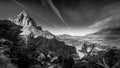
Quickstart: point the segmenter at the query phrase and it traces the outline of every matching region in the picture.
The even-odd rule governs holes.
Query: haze
[[[94,28],[93,26],[92,28],[90,27],[98,22],[100,22],[104,23],[103,20],[107,19],[114,16],[115,17],[120,17],[119,15],[120,7],[119,0],[85,0],[52,0],[55,6],[59,11],[62,17],[65,22],[65,24],[63,22],[55,13],[48,3],[47,4],[46,0],[0,0],[0,18],[6,18],[15,16],[21,12],[22,10],[26,10],[30,15],[36,22],[39,25],[45,30],[47,30],[56,35],[64,34],[68,34],[76,36],[83,36],[87,34],[96,32],[97,31],[103,27],[98,27]],[[23,5],[24,6],[21,6],[12,1],[16,1]],[[65,25],[66,23],[68,26]],[[70,29],[67,28],[69,27]]]

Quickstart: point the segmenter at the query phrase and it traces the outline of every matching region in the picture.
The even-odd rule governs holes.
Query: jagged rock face
[[[22,33],[20,33],[20,35],[26,37],[24,36],[28,36],[31,35],[35,38],[39,36],[42,36],[49,39],[55,38],[53,37],[55,36],[51,34],[47,31],[42,31],[42,30],[41,26],[36,26],[36,22],[35,24],[34,20],[32,20],[32,18],[25,12],[27,11],[23,11],[16,17],[12,18],[8,18],[8,20],[9,20],[17,25],[24,27],[21,29]]]
[[[27,13],[24,9],[20,14],[13,18],[8,18],[8,19],[18,25],[23,26],[36,26],[36,24]],[[42,30],[42,29],[41,28],[41,30]]]

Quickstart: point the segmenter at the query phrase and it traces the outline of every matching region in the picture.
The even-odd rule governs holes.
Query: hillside
[[[4,47],[3,48],[1,52],[6,52],[6,50],[9,51],[9,58],[13,60],[10,60],[17,64],[21,68],[28,68],[30,64],[31,66],[39,62],[39,63],[43,64],[53,62],[53,58],[60,56],[65,57],[63,58],[73,57],[72,54],[76,54],[76,52],[75,47],[66,45],[65,43],[60,41],[56,39],[55,35],[54,35],[48,31],[43,31],[41,26],[37,26],[33,19],[30,17],[26,11],[22,11],[21,13],[13,18],[11,18],[0,20],[0,47]],[[5,46],[8,49],[4,49]],[[46,60],[44,61],[40,61],[44,59]],[[53,54],[52,56],[51,58],[51,54]],[[19,60],[16,60],[17,59]]]

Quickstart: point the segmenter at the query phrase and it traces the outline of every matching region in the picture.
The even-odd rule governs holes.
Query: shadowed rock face
[[[34,54],[38,54],[37,59],[41,53],[47,56],[50,53],[55,53],[56,55],[60,55],[66,58],[72,56],[72,54],[76,54],[75,47],[70,46],[66,45],[62,42],[57,40],[55,36],[48,31],[43,31],[41,27],[42,26],[37,26],[33,20],[31,18],[26,12],[27,11],[22,11],[17,17],[5,19],[4,20],[0,20],[0,40],[5,40],[1,42],[0,43],[0,47],[4,46],[6,45],[10,50],[10,59],[12,56],[13,60],[15,56],[11,55],[15,53],[15,55],[18,54],[17,57],[19,60],[19,62],[14,61],[14,63],[18,63],[19,65],[17,66],[19,66],[23,65],[22,66],[26,65],[26,67],[29,67],[30,64],[33,64],[31,59],[29,54],[31,54],[36,53]],[[25,62],[24,62],[20,60],[24,60],[24,57],[26,59]],[[33,59],[37,61],[36,62],[40,61],[35,59]],[[20,56],[19,58],[19,55],[22,55],[22,57]],[[30,53],[29,52],[29,51],[33,51]],[[21,64],[23,63],[24,65]],[[15,50],[16,49],[18,50]],[[28,63],[29,62],[31,63]]]

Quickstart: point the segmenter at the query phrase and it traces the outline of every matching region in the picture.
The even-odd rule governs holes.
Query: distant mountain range
[[[72,44],[74,42],[78,42],[78,44],[81,42],[86,41],[93,42],[91,43],[96,43],[104,45],[108,45],[119,46],[120,44],[120,28],[119,27],[115,28],[116,27],[112,28],[108,28],[102,29],[100,31],[90,34],[89,34],[85,36],[73,36],[65,34],[57,36],[59,37],[59,38],[66,42],[68,43],[66,44]]]
[[[118,28],[108,28],[102,29],[99,31],[95,33],[87,35],[87,36],[90,40],[90,41],[98,43],[105,45],[109,45],[118,46],[120,45],[120,28],[116,27]]]

